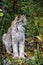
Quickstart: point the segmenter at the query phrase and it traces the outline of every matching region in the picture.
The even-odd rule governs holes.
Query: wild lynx
[[[11,49],[12,51],[11,47],[12,45],[13,51],[13,58],[17,57],[21,57],[24,58],[24,50],[25,42],[24,44],[25,38],[25,32],[24,34],[25,30],[24,26],[26,25],[26,21],[25,23],[26,19],[24,15],[20,15],[22,16],[17,16],[13,22],[12,22],[11,26],[8,30],[8,32],[4,34],[2,38],[3,42],[4,46],[5,45],[7,52],[7,53],[11,53]]]

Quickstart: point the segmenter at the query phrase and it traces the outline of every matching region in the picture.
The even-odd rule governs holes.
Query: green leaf
[[[1,9],[0,9],[1,12],[3,10]]]
[[[0,12],[0,16],[3,16],[5,14],[1,13]]]

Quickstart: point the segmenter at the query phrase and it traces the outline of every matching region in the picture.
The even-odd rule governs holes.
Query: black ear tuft
[[[20,14],[18,17],[19,20],[20,16]]]

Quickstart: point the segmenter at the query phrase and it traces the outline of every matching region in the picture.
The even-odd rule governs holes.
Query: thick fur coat
[[[3,44],[5,45],[7,52],[8,53],[10,54],[12,50],[13,47],[13,58],[19,57],[20,59],[20,57],[23,58],[24,58],[24,52],[25,40],[25,30],[24,26],[26,25],[26,21],[25,23],[26,19],[24,15],[20,15],[22,16],[17,16],[14,21],[13,20],[10,28],[9,28],[7,33],[5,33],[2,37]],[[12,45],[12,49],[11,47]]]

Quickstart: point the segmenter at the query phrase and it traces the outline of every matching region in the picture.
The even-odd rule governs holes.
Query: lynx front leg
[[[6,46],[7,53],[10,54],[11,54],[11,47],[8,43],[4,46]]]
[[[17,43],[18,45],[17,40],[14,39],[12,42],[13,52],[13,58],[19,57],[18,56],[18,50]]]
[[[24,46],[24,41],[20,41],[19,46],[19,55],[20,53],[19,57],[21,58],[25,58],[24,55],[24,48],[25,44]]]

